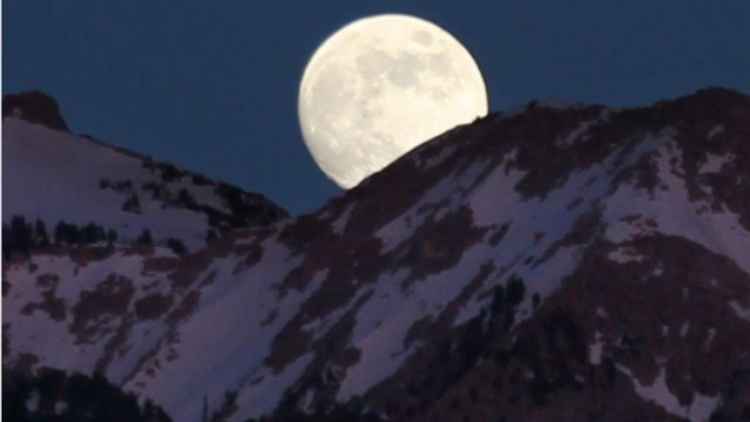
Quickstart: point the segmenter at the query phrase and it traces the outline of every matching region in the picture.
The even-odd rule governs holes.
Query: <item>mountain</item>
[[[79,136],[69,133],[55,101],[38,91],[4,97],[3,138],[3,178],[6,182],[3,187],[3,223],[9,223],[14,215],[23,216],[27,222],[43,221],[50,239],[60,221],[83,228],[91,222],[105,230],[113,229],[121,242],[135,241],[147,229],[155,242],[163,244],[169,239],[180,240],[189,251],[205,246],[208,237],[218,236],[229,229],[269,224],[288,217],[288,213],[259,194],[245,192],[234,186],[208,178],[121,148],[108,145],[89,136]]]
[[[716,88],[642,108],[624,109],[580,105],[560,107],[534,103],[515,114],[495,114],[454,129],[421,146],[311,214],[233,231],[180,258],[161,246],[100,248],[59,246],[3,265],[3,362],[6,367],[33,369],[47,366],[90,374],[97,370],[124,389],[156,401],[177,421],[200,421],[204,405],[216,420],[242,421],[264,415],[283,420],[322,420],[339,415],[370,420],[632,421],[734,421],[750,415],[750,167],[750,96]]]

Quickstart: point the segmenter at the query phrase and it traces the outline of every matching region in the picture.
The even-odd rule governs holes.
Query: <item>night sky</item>
[[[596,1],[376,1],[238,1],[172,0],[114,1],[4,0],[3,5],[3,93],[40,89],[57,98],[71,129],[188,168],[266,195],[295,214],[312,211],[341,191],[319,171],[302,142],[296,112],[298,83],[307,60],[325,37],[351,20],[378,13],[408,13],[433,21],[462,41],[478,62],[488,85],[491,110],[496,111],[537,99],[549,98],[623,106],[645,104],[659,99],[684,95],[702,87],[719,85],[750,93],[750,0]]]

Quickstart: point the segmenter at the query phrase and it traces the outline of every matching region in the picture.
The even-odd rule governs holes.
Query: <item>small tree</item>
[[[498,315],[504,309],[505,301],[505,290],[502,284],[494,287],[493,294],[493,298],[491,306],[491,310],[493,315]]]
[[[3,223],[2,228],[2,247],[3,259],[8,259],[10,256],[12,250],[10,240],[10,229],[7,223]]]
[[[122,210],[127,212],[140,213],[141,211],[141,207],[138,195],[136,193],[132,193],[123,205]]]
[[[158,200],[162,198],[163,195],[168,194],[168,190],[160,185],[155,185],[155,186],[152,190],[152,197],[154,200]]]
[[[32,244],[32,232],[31,225],[26,223],[25,217],[18,215],[12,217],[9,229],[9,242],[13,250],[21,253],[27,255],[29,254]]]
[[[132,181],[127,179],[115,182],[114,181],[113,189],[119,192],[127,191],[131,191],[133,186]]]
[[[67,241],[66,237],[66,223],[62,220],[55,225],[54,236],[54,240],[55,244],[61,244]]]
[[[167,246],[176,254],[180,256],[186,255],[187,251],[187,250],[184,244],[181,240],[173,238],[168,238],[167,241]]]
[[[98,227],[94,222],[90,222],[81,229],[81,244],[87,244],[96,243],[99,239],[99,232]]]
[[[541,302],[541,298],[538,292],[536,293],[534,293],[532,297],[532,302],[533,306],[535,309],[538,308]]]
[[[225,392],[224,402],[218,410],[214,411],[211,417],[210,421],[218,421],[225,420],[233,413],[237,410],[237,406],[236,402],[237,394],[236,392],[231,390]]]
[[[197,204],[195,200],[189,192],[184,188],[179,190],[177,201],[181,204],[188,208],[193,208],[197,206]]]
[[[205,176],[197,174],[193,174],[192,179],[193,183],[200,186],[210,184],[210,182]]]
[[[174,180],[181,178],[185,174],[172,164],[168,163],[163,163],[159,166],[161,170],[161,177],[163,181],[168,183]]]
[[[67,243],[80,245],[83,241],[82,236],[82,232],[76,224],[71,223],[65,225],[65,230]]]
[[[152,170],[155,168],[155,164],[154,160],[150,157],[145,157],[142,163],[143,168],[147,169]]]
[[[153,244],[153,239],[151,233],[149,229],[144,229],[139,237],[137,238],[136,243],[140,245],[147,246],[152,246]]]
[[[510,305],[514,307],[518,305],[522,302],[525,295],[525,286],[522,278],[514,274],[510,278],[508,282],[507,289],[507,300]]]
[[[49,239],[44,221],[37,219],[35,225],[34,242],[36,247],[45,247],[49,246]]]
[[[115,242],[117,241],[117,233],[114,229],[110,228],[107,232],[106,235],[106,239],[107,243],[111,246]]]
[[[137,398],[132,394],[126,393],[97,373],[91,377],[76,373],[68,375],[65,371],[45,368],[34,375],[17,370],[4,371],[2,398],[3,407],[2,414],[4,420],[21,421],[95,421],[128,422],[135,421],[170,422],[170,418],[160,407],[147,400],[144,406],[139,406]],[[37,405],[30,409],[26,402],[33,395],[37,400]],[[62,408],[56,408],[56,403],[66,403]]]

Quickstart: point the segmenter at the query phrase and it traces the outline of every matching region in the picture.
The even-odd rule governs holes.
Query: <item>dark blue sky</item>
[[[499,110],[537,98],[551,98],[616,105],[636,105],[685,94],[709,85],[721,85],[750,93],[750,0],[573,1],[331,1],[325,2],[165,0],[121,1],[4,0],[3,5],[3,93],[40,88],[59,100],[66,120],[74,131],[93,135],[108,142],[151,155],[264,194],[294,213],[313,211],[340,190],[317,169],[302,142],[296,115],[297,87],[307,59],[326,36],[349,21],[371,14],[394,12],[408,13],[433,21],[461,40],[479,63],[488,86],[491,110]]]

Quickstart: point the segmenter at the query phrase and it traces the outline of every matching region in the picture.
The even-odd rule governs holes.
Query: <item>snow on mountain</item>
[[[117,231],[119,241],[133,241],[147,228],[158,243],[170,238],[180,239],[191,250],[206,245],[209,229],[219,233],[228,229],[269,223],[286,217],[287,213],[260,195],[247,193],[227,184],[212,181],[201,175],[188,172],[169,164],[156,162],[147,157],[105,144],[90,137],[73,135],[65,131],[31,122],[40,120],[20,109],[26,103],[21,101],[21,106],[14,106],[3,120],[3,213],[3,221],[7,223],[17,214],[32,222],[40,218],[45,224],[50,237],[59,221],[83,226],[91,222]],[[16,102],[6,101],[6,107]],[[26,98],[21,94],[12,98]]]
[[[750,157],[750,98],[730,91],[714,89],[640,109],[610,110],[602,106],[548,107],[538,104],[512,116],[494,115],[450,131],[416,149],[314,213],[261,227],[232,230],[219,240],[182,258],[162,248],[59,248],[3,265],[4,365],[32,368],[51,366],[86,372],[101,370],[111,380],[162,405],[175,420],[199,420],[205,396],[211,410],[231,421],[292,411],[323,412],[341,404],[394,420],[583,420],[706,420],[714,414],[731,419],[749,407],[750,378],[746,379],[750,304],[750,173],[744,164]]]

